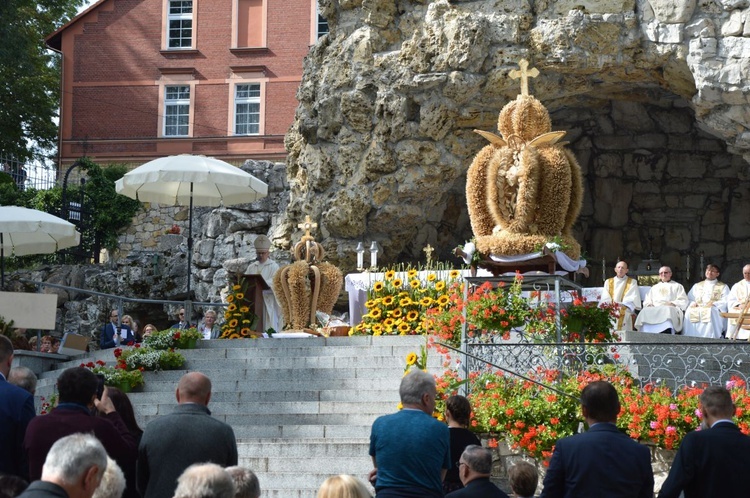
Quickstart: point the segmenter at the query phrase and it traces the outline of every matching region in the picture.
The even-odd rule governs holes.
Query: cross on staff
[[[521,59],[519,63],[520,70],[514,70],[510,71],[509,76],[513,79],[521,79],[521,95],[525,96],[529,96],[528,85],[528,79],[537,77],[540,73],[536,68],[527,69],[529,64],[527,60]]]
[[[299,228],[305,230],[305,237],[311,237],[310,231],[318,226],[317,223],[316,223],[311,220],[309,215],[306,215],[305,220],[301,223],[296,226]]]
[[[427,264],[427,266],[430,266],[432,257],[432,254],[434,250],[434,247],[433,249],[429,243],[423,250],[426,254]]]

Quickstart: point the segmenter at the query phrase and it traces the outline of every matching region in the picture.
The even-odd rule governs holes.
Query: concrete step
[[[397,402],[357,402],[327,401],[323,402],[313,401],[293,402],[241,402],[237,403],[221,402],[209,402],[209,408],[213,416],[237,414],[246,415],[308,414],[379,414],[394,410]],[[165,415],[173,412],[177,405],[173,403],[166,404],[136,404],[141,415]]]
[[[312,438],[295,441],[280,438],[270,439],[244,439],[238,443],[238,453],[241,458],[275,457],[294,458],[306,458],[359,457],[368,453],[369,445],[369,438],[353,439],[342,439],[326,438],[316,439]]]
[[[301,391],[279,389],[269,390],[265,390],[220,391],[212,391],[211,406],[215,403],[264,402],[284,402],[353,401],[374,402],[378,401],[398,403],[399,399],[398,393],[394,392],[392,388],[375,390],[371,389],[365,390],[350,389],[330,390],[299,390]],[[175,389],[169,389],[161,392],[131,392],[129,396],[133,404],[146,405],[166,402],[170,400],[164,396],[165,392],[171,392]]]
[[[256,472],[273,473],[295,473],[336,475],[344,473],[366,475],[374,467],[365,447],[364,452],[359,455],[342,458],[316,459],[305,457],[251,457],[242,459],[244,465]]]

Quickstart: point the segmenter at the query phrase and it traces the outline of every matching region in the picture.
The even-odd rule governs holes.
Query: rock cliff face
[[[550,110],[554,130],[564,130],[586,176],[584,210],[574,230],[586,253],[596,261],[627,257],[636,262],[652,253],[684,272],[688,254],[697,266],[699,253],[724,265],[726,279],[735,280],[750,248],[748,165],[750,158],[750,13],[747,0],[563,0],[559,1],[489,0],[320,0],[320,7],[332,30],[312,48],[306,60],[295,122],[286,138],[291,196],[285,218],[275,227],[280,239],[298,237],[296,225],[307,213],[321,225],[319,237],[332,261],[347,269],[354,268],[356,242],[377,240],[384,249],[381,262],[423,258],[421,248],[429,242],[445,258],[453,246],[471,237],[464,195],[466,171],[474,154],[487,142],[471,130],[495,131],[498,111],[519,93],[519,83],[507,75],[523,57],[542,73],[530,83],[531,92]]]

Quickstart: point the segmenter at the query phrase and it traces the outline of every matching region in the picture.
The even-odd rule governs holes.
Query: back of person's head
[[[12,475],[4,475],[0,474],[0,495],[4,494],[6,496],[10,498],[14,498],[19,495],[28,487],[29,483],[25,480],[18,476]]]
[[[89,369],[82,367],[74,367],[65,370],[58,378],[57,384],[59,396],[59,402],[64,403],[76,403],[84,405],[88,405],[97,392],[98,384],[98,380],[95,374]]]
[[[581,405],[587,409],[588,417],[593,420],[599,422],[615,422],[620,411],[620,404],[618,394],[613,385],[605,381],[595,381],[590,383],[582,390],[580,399]]]
[[[249,469],[239,466],[232,466],[225,469],[232,478],[235,486],[235,498],[258,498],[261,492],[258,479],[254,472]]]
[[[709,386],[699,395],[699,400],[706,414],[714,418],[728,419],[732,419],[737,412],[729,391],[723,387],[719,386]]]
[[[342,475],[330,477],[324,481],[317,493],[317,498],[372,498],[366,486],[358,479],[350,475]]]
[[[143,430],[139,426],[136,420],[132,403],[126,393],[115,387],[107,386],[107,395],[112,402],[118,414],[120,415],[129,431],[134,434],[142,434]]]
[[[539,476],[536,467],[530,463],[525,461],[519,461],[509,469],[508,473],[510,489],[516,496],[523,497],[532,497],[535,495]]]
[[[93,467],[97,467],[99,480],[103,475],[107,466],[107,454],[104,448],[97,438],[90,434],[77,433],[72,435],[61,438],[54,443],[48,453],[42,469],[42,480],[54,482],[58,481],[67,485],[78,485],[87,471]]]
[[[180,403],[190,402],[192,403],[207,404],[211,393],[211,382],[209,378],[200,372],[191,372],[182,376],[178,384],[177,389]]]
[[[177,486],[173,498],[233,498],[235,494],[235,488],[233,480],[229,473],[219,465],[211,463],[203,463],[201,464],[194,464],[187,468],[177,480]]]
[[[11,369],[7,381],[27,391],[32,394],[34,394],[37,386],[37,376],[32,370],[24,366],[19,366]]]
[[[427,393],[434,393],[436,388],[433,376],[421,370],[413,369],[402,378],[399,390],[400,399],[403,404],[418,404],[422,401],[422,396]]]
[[[0,364],[3,364],[13,355],[14,351],[13,347],[12,342],[9,338],[3,335],[0,335]]]
[[[466,397],[459,395],[450,396],[446,401],[446,410],[448,410],[455,421],[464,426],[469,424],[471,413],[471,405]]]
[[[126,481],[123,473],[117,463],[108,456],[107,459],[107,466],[100,483],[93,495],[92,498],[121,498],[126,488]]]
[[[464,449],[461,458],[471,470],[476,473],[490,476],[492,469],[492,454],[490,450],[478,445],[469,445]]]

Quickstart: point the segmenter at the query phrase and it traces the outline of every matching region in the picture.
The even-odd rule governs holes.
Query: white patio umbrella
[[[190,298],[192,254],[192,229],[193,205],[208,207],[216,207],[254,202],[267,195],[267,184],[239,168],[220,160],[209,157],[184,154],[155,159],[129,172],[116,182],[116,191],[120,194],[145,202],[152,202],[167,205],[189,205],[187,297]]]
[[[59,250],[80,245],[80,234],[72,223],[42,211],[15,206],[0,207],[0,281],[4,287],[4,257],[6,252],[16,256],[53,253]]]

